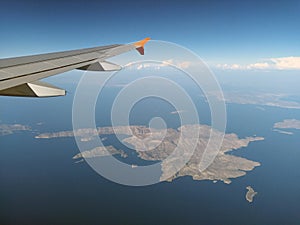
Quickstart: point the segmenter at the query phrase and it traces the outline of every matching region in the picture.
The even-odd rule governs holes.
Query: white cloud
[[[180,68],[185,69],[190,67],[192,63],[189,61],[185,61],[181,62],[178,64]]]
[[[239,70],[243,69],[241,65],[237,64],[218,64],[217,67],[218,68],[226,70]]]
[[[167,60],[163,61],[161,65],[160,66],[160,67],[171,66],[175,66],[179,68],[184,69],[189,68],[192,64],[192,62],[190,61],[175,61],[172,59]]]
[[[153,67],[154,67],[155,70],[157,66],[153,64],[147,63],[142,63],[144,64],[130,65],[131,69],[134,69],[139,70],[148,68]]]
[[[271,58],[270,60],[275,64],[277,68],[281,70],[288,69],[292,69],[299,70],[300,68],[300,57],[283,57],[281,58]]]
[[[143,68],[143,64],[141,64],[137,66],[137,70],[139,70]]]
[[[261,70],[270,69],[271,65],[267,62],[257,62],[259,63],[250,64],[246,66],[246,69],[251,69],[249,70],[256,69]]]
[[[300,70],[300,57],[296,57],[290,56],[292,57],[269,58],[262,62],[258,62],[256,63],[243,65],[241,64],[219,64],[215,67],[225,70]]]
[[[173,64],[174,64],[174,60],[173,59],[169,59],[169,60],[162,61],[161,67],[162,65],[162,67],[165,66],[169,66]]]
[[[153,69],[158,70],[164,67],[173,66],[175,66],[182,69],[186,69],[190,67],[192,64],[192,62],[188,61],[174,61],[173,59],[169,59],[164,61],[155,63],[156,62],[147,62],[139,64],[129,63],[126,65],[124,66],[127,67],[131,70],[136,69],[134,70],[139,70],[149,68],[151,67]]]

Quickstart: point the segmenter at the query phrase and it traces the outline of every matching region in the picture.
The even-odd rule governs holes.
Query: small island
[[[251,186],[247,186],[246,189],[248,190],[246,194],[246,200],[251,203],[253,202],[253,200],[254,196],[258,194],[258,192],[255,192],[253,188]]]
[[[121,155],[122,158],[126,158],[127,156],[127,154],[122,150],[118,150],[112,146],[108,146],[104,147],[105,146],[100,146],[95,148],[94,148],[90,150],[84,151],[80,153],[79,153],[72,158],[75,159],[84,159],[97,157],[101,157],[113,155]]]

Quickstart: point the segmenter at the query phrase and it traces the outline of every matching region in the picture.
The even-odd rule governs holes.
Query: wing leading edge
[[[61,96],[66,94],[65,90],[53,86],[39,81],[41,79],[61,73],[63,73],[75,69],[93,71],[113,71],[120,70],[121,66],[105,61],[109,58],[135,49],[142,55],[144,55],[144,46],[151,38],[147,38],[138,42],[131,44],[117,45],[113,45],[69,51],[21,57],[6,59],[0,59],[0,95],[13,96],[42,97]]]

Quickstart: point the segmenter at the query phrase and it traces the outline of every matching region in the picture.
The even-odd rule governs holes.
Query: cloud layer
[[[159,61],[155,62],[156,61],[150,62],[144,62],[136,64],[132,63],[127,64],[126,67],[128,67],[131,69],[140,70],[144,69],[149,68],[156,70],[158,70],[165,67],[174,67],[174,66],[182,69],[186,69],[190,67],[192,64],[192,62],[190,61],[176,61],[172,59],[168,59],[170,60]]]
[[[238,64],[218,64],[217,67],[218,68],[226,70],[300,70],[300,57],[296,57],[292,56],[290,57],[270,58],[262,62],[259,62],[251,64],[244,65]]]

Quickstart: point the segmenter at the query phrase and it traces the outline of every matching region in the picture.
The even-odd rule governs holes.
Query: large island
[[[161,169],[162,171],[161,180],[171,181],[179,177],[186,176],[190,176],[195,180],[211,180],[215,182],[219,180],[227,184],[231,183],[231,179],[243,176],[249,171],[260,165],[260,163],[230,154],[231,151],[248,146],[250,142],[265,140],[261,137],[249,137],[241,139],[235,134],[225,134],[222,145],[212,163],[203,171],[199,169],[202,158],[210,137],[210,132],[214,132],[217,138],[222,133],[213,129],[206,125],[195,124],[193,125],[186,125],[182,126],[177,129],[153,129],[143,126],[100,127],[96,129],[83,129],[72,131],[64,131],[53,133],[46,133],[36,136],[36,138],[56,138],[77,136],[85,140],[91,140],[101,135],[121,134],[124,142],[132,146],[132,150],[136,152],[141,159],[149,161],[162,161]],[[171,160],[168,158],[177,146],[182,130],[187,131],[182,139],[183,147],[188,153],[195,139],[194,134],[197,130],[201,130],[199,136],[196,140],[196,147],[188,162],[173,175],[174,168],[174,164],[182,162],[184,158],[185,151],[178,155],[173,156]],[[98,147],[81,153],[73,157],[76,159],[81,158],[99,157],[107,155],[104,151],[103,147]],[[113,145],[105,146],[110,154],[120,154],[125,156],[123,151],[115,149]],[[209,140],[214,143],[218,140]]]

